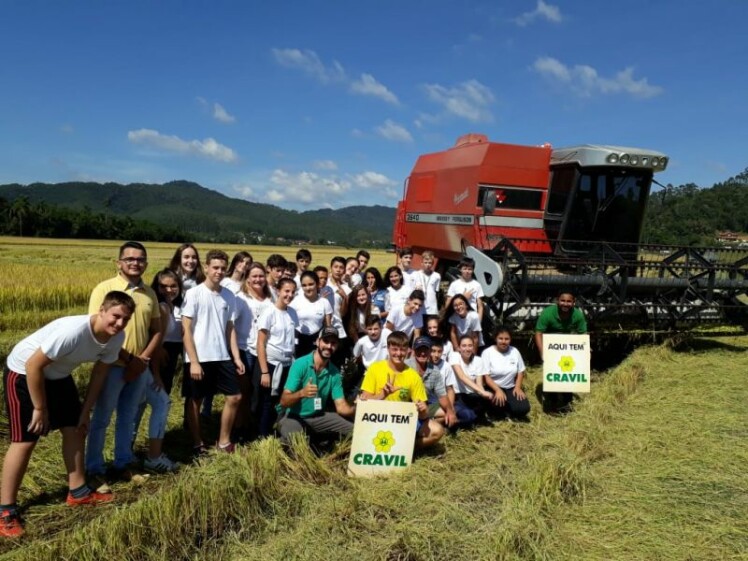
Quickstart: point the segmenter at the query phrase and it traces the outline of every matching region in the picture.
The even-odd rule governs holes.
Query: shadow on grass
[[[748,349],[744,346],[734,345],[720,340],[710,339],[706,339],[689,337],[681,340],[674,341],[672,345],[673,352],[680,353],[703,352],[708,352],[718,350],[735,353],[745,353]]]

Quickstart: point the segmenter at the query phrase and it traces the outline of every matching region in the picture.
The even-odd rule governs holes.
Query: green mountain
[[[323,244],[331,242],[347,245],[385,247],[390,243],[396,209],[382,206],[365,207],[359,206],[340,209],[297,212],[266,204],[260,204],[232,198],[189,181],[174,181],[165,184],[69,183],[50,184],[36,183],[25,186],[17,184],[0,185],[0,196],[10,202],[24,196],[31,205],[43,202],[48,205],[93,213],[126,217],[159,225],[163,229],[188,233],[192,239],[203,241],[282,243],[291,239]]]

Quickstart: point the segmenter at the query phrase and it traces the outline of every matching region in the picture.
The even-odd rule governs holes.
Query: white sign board
[[[374,400],[359,400],[357,404],[350,458],[348,468],[350,474],[356,476],[370,477],[402,470],[410,465],[412,461],[418,417],[415,403]]]
[[[552,392],[590,393],[590,342],[589,335],[567,334],[543,334],[543,392]]]

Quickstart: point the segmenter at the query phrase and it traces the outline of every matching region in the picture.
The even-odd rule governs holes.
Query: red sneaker
[[[17,538],[22,536],[25,532],[22,521],[18,513],[12,513],[7,510],[3,510],[0,514],[0,537],[7,538]]]
[[[233,443],[229,443],[225,445],[221,445],[217,443],[216,446],[217,451],[227,453],[234,453],[235,451],[235,444]]]
[[[114,498],[113,493],[101,493],[97,491],[90,491],[92,492],[81,498],[75,498],[69,492],[66,501],[68,506],[93,505],[111,502]]]

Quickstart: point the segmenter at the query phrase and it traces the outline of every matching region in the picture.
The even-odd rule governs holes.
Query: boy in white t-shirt
[[[220,431],[217,446],[220,451],[232,452],[235,448],[230,438],[241,396],[240,386],[237,376],[244,375],[244,364],[240,356],[234,325],[237,307],[234,294],[219,284],[225,275],[229,258],[223,251],[212,250],[206,255],[205,268],[206,278],[204,282],[187,292],[182,310],[185,355],[184,376],[188,378],[186,387],[187,405],[186,409],[188,425],[193,441],[193,453],[198,456],[206,451],[202,440],[199,415],[201,401],[207,396],[220,392],[226,396],[221,418]]]
[[[407,288],[409,293],[417,289],[423,290],[423,286],[421,286],[420,271],[412,268],[413,251],[411,247],[406,247],[399,250],[398,257],[398,265],[403,275],[403,286]]]
[[[368,315],[365,321],[365,328],[367,335],[358,339],[353,350],[353,356],[356,361],[363,365],[363,369],[367,369],[372,363],[387,359],[387,338],[390,333],[389,329],[382,329],[380,319],[377,315]]]
[[[65,317],[52,322],[24,339],[15,346],[8,357],[3,379],[5,399],[10,429],[10,444],[4,458],[0,491],[0,537],[19,538],[24,532],[16,501],[19,488],[39,437],[47,434],[49,430],[61,429],[63,442],[63,456],[68,474],[69,493],[65,502],[70,506],[108,502],[114,498],[111,492],[101,493],[93,490],[86,484],[83,460],[85,437],[90,420],[90,413],[104,383],[110,365],[117,361],[125,338],[124,330],[135,308],[135,301],[127,294],[120,291],[112,291],[106,294],[97,314]],[[86,397],[81,407],[76,385],[71,374],[74,369],[86,362],[94,362]]]
[[[422,268],[418,275],[419,279],[417,283],[421,285],[416,287],[424,291],[425,296],[424,309],[424,313],[430,315],[435,315],[439,313],[438,296],[441,290],[441,277],[439,273],[434,271],[435,257],[433,251],[424,251],[422,255]]]
[[[420,336],[423,325],[423,317],[421,310],[425,296],[422,290],[414,290],[410,295],[406,303],[402,306],[393,307],[387,317],[386,328],[393,332],[398,331],[405,333],[410,338],[416,339]]]
[[[459,269],[461,274],[461,278],[457,279],[450,284],[447,295],[448,297],[445,307],[449,307],[452,298],[457,294],[461,294],[465,296],[473,310],[476,310],[482,322],[483,316],[483,302],[484,292],[479,282],[473,278],[475,263],[473,259],[465,256],[459,263]]]

